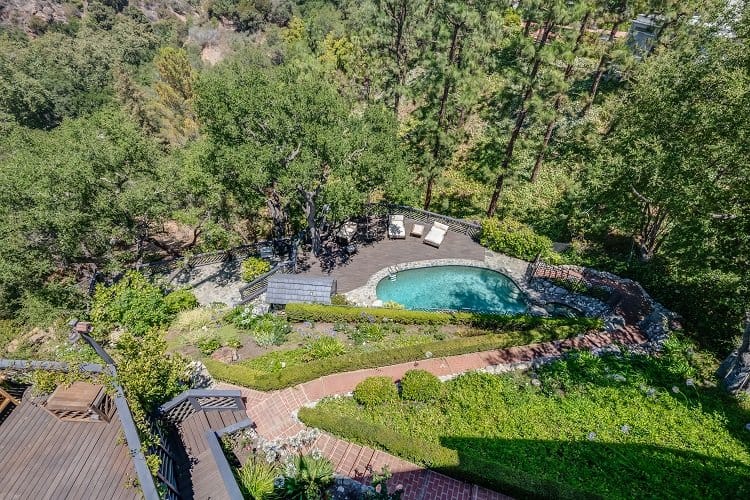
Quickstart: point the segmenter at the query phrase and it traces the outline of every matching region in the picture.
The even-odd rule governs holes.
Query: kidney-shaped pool
[[[383,279],[377,284],[376,293],[378,298],[384,302],[394,301],[409,309],[440,310],[468,310],[480,312],[507,314],[516,314],[525,312],[527,307],[522,293],[510,278],[498,272],[478,267],[449,265],[418,268],[400,271]]]

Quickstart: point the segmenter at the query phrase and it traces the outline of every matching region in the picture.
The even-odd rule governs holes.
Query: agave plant
[[[244,497],[255,500],[274,500],[278,498],[275,492],[275,481],[281,472],[277,464],[269,463],[258,458],[252,455],[244,465],[237,470],[237,475]]]
[[[296,500],[322,500],[327,498],[327,491],[334,481],[332,463],[324,458],[317,458],[311,455],[296,455],[288,465],[283,484],[279,484],[276,491],[279,496],[285,499]]]

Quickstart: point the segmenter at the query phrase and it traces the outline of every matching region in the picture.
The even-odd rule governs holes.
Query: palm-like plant
[[[270,464],[254,456],[253,456],[240,468],[237,471],[238,480],[244,496],[254,500],[273,500],[277,498],[275,491],[275,480],[280,474],[279,467],[275,464]]]
[[[324,458],[318,458],[308,455],[297,455],[292,462],[294,469],[291,473],[286,475],[284,483],[276,492],[283,498],[293,500],[321,500],[327,498],[327,491],[334,480],[332,463]]]

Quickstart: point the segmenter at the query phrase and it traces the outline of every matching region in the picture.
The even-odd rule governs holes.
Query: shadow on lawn
[[[485,485],[499,492],[519,497],[625,498],[750,498],[750,466],[734,460],[706,456],[698,453],[640,444],[621,444],[581,441],[504,440],[498,439],[445,437],[441,439],[441,445],[458,451],[460,467],[436,470],[452,476]]]

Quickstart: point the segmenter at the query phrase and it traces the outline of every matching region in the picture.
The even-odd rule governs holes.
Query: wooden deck
[[[337,279],[337,290],[341,293],[350,291],[364,285],[375,272],[392,265],[407,262],[423,260],[457,258],[484,261],[485,249],[468,236],[449,230],[439,249],[423,243],[423,238],[408,236],[415,221],[407,218],[405,224],[407,234],[406,239],[390,240],[381,235],[379,240],[372,243],[357,243],[358,251],[351,258],[333,249],[331,256],[317,259],[310,255],[301,256],[300,272],[313,276],[331,277]],[[429,231],[430,225],[426,224],[425,234]]]
[[[235,424],[249,418],[244,410],[207,410],[194,413],[181,422],[177,427],[180,438],[190,459],[190,476],[182,480],[182,495],[184,499],[207,500],[222,500],[231,498],[226,489],[218,467],[207,441],[206,433],[211,430],[216,431]]]
[[[141,498],[141,491],[134,483],[136,477],[131,458],[122,438],[119,418],[116,413],[111,422],[80,422],[62,421],[24,398],[21,405],[12,410],[0,427],[0,498],[7,500],[77,499],[94,498],[112,500]]]

